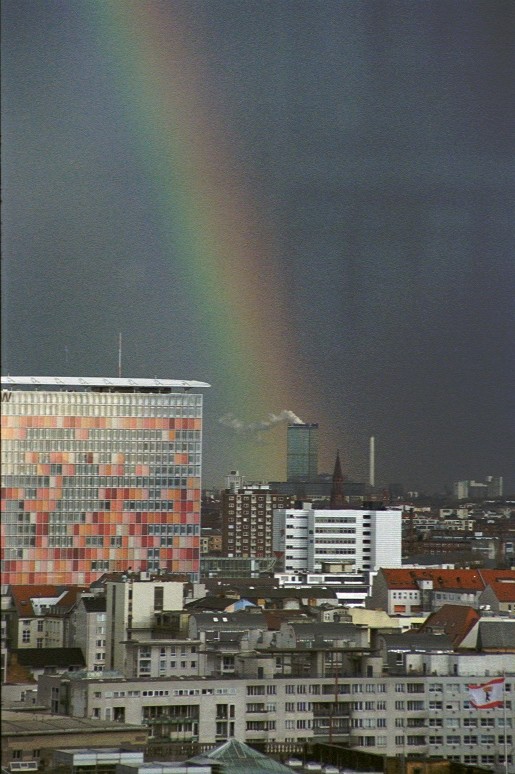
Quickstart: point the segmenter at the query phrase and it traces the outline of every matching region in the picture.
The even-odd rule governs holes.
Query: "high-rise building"
[[[278,494],[270,490],[268,486],[264,485],[258,488],[247,487],[236,492],[229,489],[222,493],[221,511],[222,515],[222,554],[227,557],[256,558],[272,557],[272,526],[274,511],[279,508],[289,508],[292,504],[292,498],[287,495]]]
[[[149,379],[38,377],[2,377],[2,584],[89,584],[105,572],[131,570],[165,571],[197,577],[199,567],[201,476],[202,395],[191,391],[210,386],[204,382]]]
[[[402,563],[402,535],[401,526],[402,514],[400,510],[370,509],[313,509],[309,503],[300,508],[275,510],[273,528],[273,552],[282,557],[285,572],[319,572],[325,564],[351,565],[355,571],[376,570],[381,567],[400,567]]]
[[[318,475],[318,423],[307,424],[303,423],[297,423],[295,424],[289,424],[287,430],[287,480],[292,481],[299,480],[314,481]]]

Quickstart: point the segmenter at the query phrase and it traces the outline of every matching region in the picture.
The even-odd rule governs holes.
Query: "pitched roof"
[[[9,591],[14,605],[19,616],[24,618],[35,617],[36,613],[33,606],[33,600],[47,598],[59,600],[59,607],[72,605],[80,592],[85,591],[87,587],[77,586],[48,585],[16,585],[10,586]]]
[[[220,767],[223,774],[241,774],[242,770],[249,774],[291,774],[292,770],[280,763],[257,751],[245,744],[234,739],[230,739],[221,745],[199,756],[189,759],[188,763],[201,764],[215,761]]]
[[[443,605],[439,610],[429,615],[425,622],[419,628],[419,633],[430,633],[437,629],[441,629],[451,640],[453,647],[457,647],[479,619],[480,615],[477,610],[471,607],[460,605]]]
[[[419,589],[418,581],[431,580],[435,590],[441,589],[452,590],[480,591],[484,589],[485,583],[479,570],[473,569],[463,569],[395,568],[383,568],[381,571],[389,589],[408,589],[415,590]]]
[[[486,586],[490,588],[500,602],[515,602],[515,570],[492,570],[482,569],[480,572],[484,580]]]
[[[500,650],[504,651],[515,652],[515,620],[491,621],[480,621],[477,644],[478,650]]]

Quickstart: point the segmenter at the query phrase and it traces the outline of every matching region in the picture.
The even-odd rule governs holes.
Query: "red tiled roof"
[[[62,604],[71,605],[80,592],[87,590],[87,587],[71,586],[43,585],[16,585],[10,587],[9,591],[18,615],[22,617],[34,617],[36,614],[33,608],[32,599],[43,598],[58,598],[66,591],[66,595],[63,597]]]
[[[509,582],[495,581],[489,584],[488,588],[490,588],[499,602],[515,602],[515,582]]]
[[[482,591],[486,585],[478,569],[457,569],[401,568],[383,568],[381,571],[389,589],[402,589],[415,590],[419,588],[418,581],[425,580],[433,580],[433,589],[460,589],[470,591]]]
[[[480,618],[480,614],[474,608],[460,605],[443,605],[439,610],[431,614],[418,630],[420,632],[431,632],[437,629],[442,629],[451,639],[454,647],[458,647],[464,638]]]

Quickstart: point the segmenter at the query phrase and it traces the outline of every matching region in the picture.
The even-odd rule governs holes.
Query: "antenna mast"
[[[122,374],[122,334],[120,331],[118,339],[118,377],[121,378]]]

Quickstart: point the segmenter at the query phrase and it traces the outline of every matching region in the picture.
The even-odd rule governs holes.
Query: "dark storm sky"
[[[306,421],[321,422],[321,468],[331,470],[336,447],[343,447],[347,473],[356,479],[366,476],[367,436],[376,435],[378,482],[400,481],[409,487],[437,491],[454,480],[501,473],[514,492],[514,175],[513,94],[515,7],[512,1],[410,2],[356,0],[294,1],[172,0],[158,3],[165,23],[179,25],[187,38],[231,139],[233,158],[275,238],[274,260],[288,293],[291,352],[310,384],[310,397],[303,402],[303,383],[292,384],[292,404],[269,407],[292,410]],[[100,44],[89,2],[29,2],[5,0],[2,6],[3,222],[3,374],[116,375],[116,332],[123,331],[127,375],[208,379],[215,385],[206,401],[205,483],[219,485],[228,469],[240,468],[249,475],[282,476],[275,466],[250,468],[252,436],[234,438],[216,420],[232,408],[224,404],[223,373],[217,374],[215,355],[203,344],[199,317],[161,251],[148,171],[137,162],[130,119],[115,96],[113,64]]]

